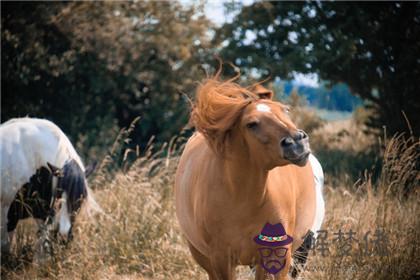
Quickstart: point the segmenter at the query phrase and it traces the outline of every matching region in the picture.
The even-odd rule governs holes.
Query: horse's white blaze
[[[320,230],[324,218],[325,212],[325,205],[323,196],[322,191],[323,191],[324,179],[323,171],[321,165],[314,155],[310,154],[309,159],[313,171],[315,183],[316,206],[315,215],[313,225],[311,229],[314,233],[316,238],[317,235],[317,231]]]
[[[257,104],[256,107],[257,111],[262,112],[271,112],[271,108],[268,105],[260,103],[261,104]]]
[[[58,216],[58,219],[59,233],[64,236],[67,236],[70,230],[71,226],[71,222],[69,212],[68,214],[67,196],[64,192],[63,194],[61,208],[58,215],[56,215],[56,220]]]

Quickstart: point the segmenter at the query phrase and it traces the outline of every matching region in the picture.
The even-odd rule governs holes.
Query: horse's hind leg
[[[309,232],[305,235],[304,240],[301,246],[295,251],[294,256],[294,263],[292,271],[292,277],[295,278],[298,274],[300,269],[305,266],[307,259],[309,251],[312,248],[314,240],[314,233],[311,231],[307,231]]]

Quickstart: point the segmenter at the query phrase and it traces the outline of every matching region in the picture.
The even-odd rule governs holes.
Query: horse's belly
[[[19,153],[16,154],[7,158],[2,156],[1,179],[1,206],[8,204],[10,206],[20,188],[25,184],[29,182],[30,178],[34,175],[31,169],[26,162],[20,159]]]
[[[12,177],[14,176],[6,175],[6,172],[2,172],[1,175],[1,195],[0,200],[1,205],[0,205],[2,208],[9,207],[13,201],[18,191],[23,184],[19,186],[19,182]],[[24,180],[20,180],[18,181],[22,181]]]

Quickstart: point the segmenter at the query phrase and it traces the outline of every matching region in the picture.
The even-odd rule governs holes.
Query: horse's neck
[[[242,158],[236,158],[232,156],[223,160],[224,177],[225,183],[230,192],[235,199],[249,202],[254,201],[258,206],[264,201],[266,193],[266,184],[268,172],[255,164],[248,158],[240,157]]]

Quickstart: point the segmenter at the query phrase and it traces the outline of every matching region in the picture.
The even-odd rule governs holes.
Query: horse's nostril
[[[285,137],[281,142],[281,146],[286,147],[287,147],[293,144],[294,142],[292,138],[290,137]]]
[[[302,130],[298,130],[294,137],[294,138],[296,141],[301,140],[308,138],[308,135]]]

